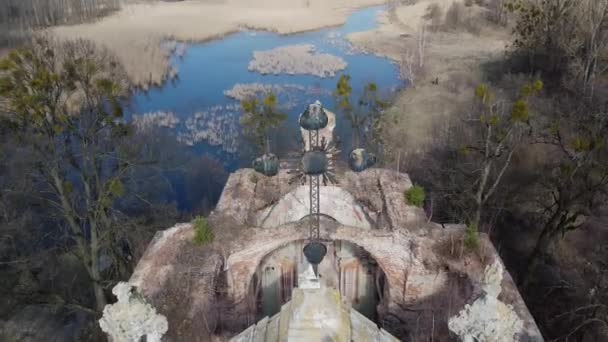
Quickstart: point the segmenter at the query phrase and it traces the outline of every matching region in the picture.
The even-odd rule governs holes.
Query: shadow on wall
[[[352,307],[373,321],[379,321],[379,309],[384,303],[388,289],[384,273],[377,263],[366,250],[347,241],[325,241],[329,251],[319,267],[319,276],[322,286],[333,288],[339,291],[343,299],[347,301]],[[266,316],[271,317],[280,311],[282,305],[291,300],[292,289],[298,286],[298,275],[310,267],[301,250],[308,241],[300,240],[277,249],[265,256],[259,265],[252,279],[250,287],[250,298],[256,302],[251,304],[255,312],[256,321]]]
[[[411,303],[398,303],[391,313],[383,314],[383,318],[377,323],[386,330],[401,340],[412,341],[461,341],[458,337],[448,330],[448,320],[462,310],[467,303],[473,302],[475,298],[481,295],[481,290],[475,288],[468,276],[461,274],[449,272],[447,284],[438,292],[421,300]]]

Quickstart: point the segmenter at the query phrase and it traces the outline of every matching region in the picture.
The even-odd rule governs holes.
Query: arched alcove
[[[353,243],[347,241],[337,240],[335,241],[324,241],[328,249],[327,255],[319,266],[319,278],[322,285],[333,288],[339,291],[344,301],[348,302],[352,307],[372,320],[376,320],[378,316],[378,308],[387,297],[388,285],[383,271],[374,258],[367,251]],[[292,289],[298,286],[298,275],[310,267],[301,250],[308,241],[304,240],[296,240],[278,248],[269,253],[261,260],[252,279],[250,289],[251,299],[255,298],[256,319],[260,319],[266,316],[270,317],[279,312],[282,305],[291,299]]]

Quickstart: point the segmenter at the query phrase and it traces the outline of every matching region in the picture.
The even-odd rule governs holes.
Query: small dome
[[[317,130],[322,129],[326,127],[328,123],[328,117],[319,101],[317,101],[314,103],[309,105],[307,109],[300,115],[299,120],[299,125],[303,128],[307,130]]]
[[[349,165],[354,172],[360,172],[372,166],[376,163],[376,156],[372,153],[365,150],[365,149],[360,148],[352,151],[349,156]]]
[[[327,171],[328,167],[328,161],[327,157],[325,153],[319,150],[314,150],[305,152],[302,158],[302,168],[303,172],[307,175],[322,175]]]
[[[279,161],[276,155],[272,154],[264,154],[262,157],[256,158],[253,162],[253,166],[254,170],[269,177],[277,175],[279,168]]]

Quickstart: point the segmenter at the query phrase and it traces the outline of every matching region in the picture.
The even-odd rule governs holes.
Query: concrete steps
[[[352,342],[350,341],[394,342],[399,341],[361,314],[342,302],[340,295],[336,290],[328,288],[319,288],[301,289],[294,289],[292,300],[282,306],[281,311],[270,318],[266,317],[250,327],[230,341],[237,342],[298,342],[321,341]]]

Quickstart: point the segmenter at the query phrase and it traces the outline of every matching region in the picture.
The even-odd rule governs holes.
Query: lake
[[[252,156],[244,156],[239,152],[239,132],[240,102],[224,93],[238,84],[259,83],[279,90],[278,95],[281,110],[289,115],[288,123],[273,136],[273,149],[281,156],[287,150],[297,148],[294,139],[286,140],[297,135],[297,117],[305,109],[307,104],[318,99],[330,110],[334,109],[333,91],[341,74],[348,74],[351,78],[351,85],[353,89],[353,99],[357,99],[366,83],[375,82],[382,93],[388,94],[404,86],[404,82],[400,79],[397,66],[387,59],[371,55],[354,52],[346,40],[349,33],[373,29],[376,25],[376,16],[384,7],[373,7],[354,12],[343,26],[296,34],[286,35],[256,31],[242,31],[211,42],[187,45],[182,56],[173,55],[172,63],[178,74],[178,79],[167,81],[164,86],[135,94],[130,113],[172,112],[179,121],[170,126],[174,129],[178,139],[197,151],[210,154],[222,161],[229,171],[245,165],[250,165]],[[313,44],[317,53],[326,53],[343,58],[349,65],[333,77],[322,78],[309,75],[265,75],[247,70],[254,52],[295,44]],[[348,141],[350,126],[338,116],[336,133]]]

